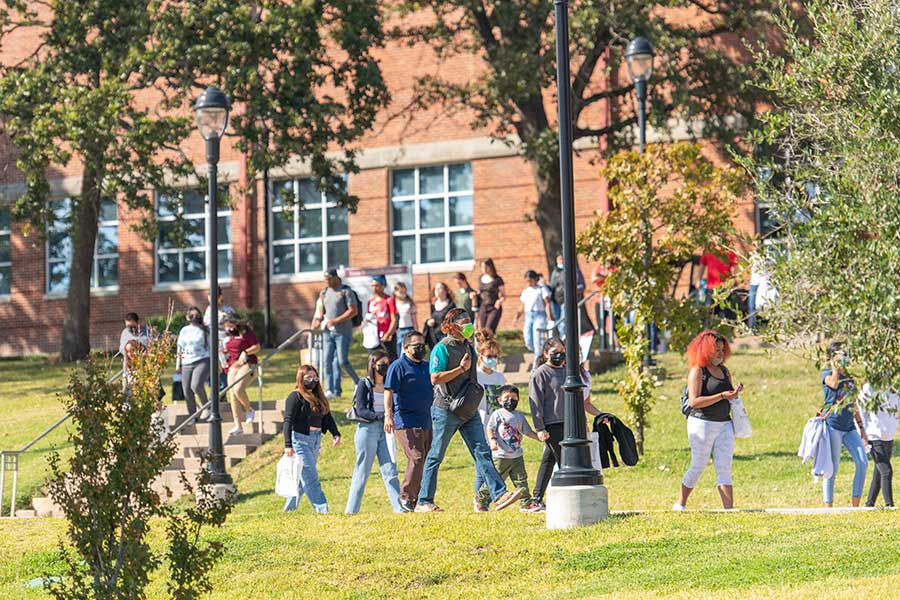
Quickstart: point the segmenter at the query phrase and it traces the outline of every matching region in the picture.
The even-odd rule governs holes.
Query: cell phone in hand
[[[743,388],[743,384],[741,383],[739,383],[735,390],[735,391],[739,393],[741,392]]]

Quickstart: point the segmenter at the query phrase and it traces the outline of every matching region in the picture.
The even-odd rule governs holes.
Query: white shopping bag
[[[386,434],[386,440],[387,446],[392,463],[393,461],[396,465],[397,459],[396,454],[395,437],[393,432]]]
[[[748,438],[752,437],[752,427],[746,410],[740,397],[731,400],[731,409],[735,438]]]
[[[290,457],[283,455],[277,465],[277,471],[275,487],[276,494],[282,497],[288,498],[297,496],[300,488],[300,479],[301,461],[300,457],[295,454]]]
[[[364,317],[362,326],[363,342],[364,349],[371,350],[377,348],[382,344],[378,334],[377,323],[375,316],[368,312]]]
[[[589,438],[591,443],[590,447],[591,451],[591,459],[593,468],[602,473],[602,465],[600,455],[599,436],[599,432],[589,432]]]

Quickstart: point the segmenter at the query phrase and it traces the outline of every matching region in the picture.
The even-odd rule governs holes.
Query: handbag
[[[172,401],[184,401],[185,397],[183,389],[183,384],[180,379],[174,380],[173,378],[172,387]]]
[[[289,498],[298,496],[300,492],[300,472],[302,463],[300,457],[295,454],[292,456],[283,455],[277,464],[277,469],[275,489],[276,494],[282,497]]]
[[[730,401],[731,405],[732,420],[734,429],[734,434],[736,438],[748,438],[752,437],[752,427],[746,410],[741,399],[739,397]]]
[[[355,400],[346,413],[346,418],[349,422],[362,423],[366,424],[374,422],[374,421],[361,417],[357,412],[355,406]],[[360,383],[366,386],[370,400],[374,403],[373,395],[374,391],[371,382],[368,378],[364,378],[359,381]]]

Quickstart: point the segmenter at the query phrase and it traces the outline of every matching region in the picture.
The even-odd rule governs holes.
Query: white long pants
[[[684,476],[682,482],[685,487],[693,489],[706,467],[711,454],[717,478],[717,486],[732,486],[732,465],[735,441],[733,425],[731,421],[721,422],[707,421],[692,416],[687,418],[687,429],[691,452],[691,464]]]

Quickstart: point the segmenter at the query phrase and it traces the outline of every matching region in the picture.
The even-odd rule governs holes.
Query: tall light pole
[[[571,93],[568,40],[568,0],[555,0],[560,182],[565,296],[565,327],[570,334],[566,336],[566,368],[564,416],[564,438],[561,442],[562,452],[560,467],[553,475],[551,488],[547,492],[547,526],[552,529],[565,528],[594,523],[608,515],[607,490],[602,484],[602,474],[593,468],[590,455],[590,443],[587,438],[578,342],[577,327],[577,292],[572,151]]]
[[[646,142],[646,106],[648,82],[652,74],[654,57],[653,47],[647,39],[639,36],[630,41],[627,47],[625,55],[626,63],[629,75],[633,81],[638,108],[639,148],[639,153],[644,154]],[[652,225],[649,218],[649,211],[645,209],[642,216],[642,225],[645,242],[644,255],[643,260],[645,273],[649,270],[652,254]],[[644,366],[648,367],[652,364],[651,354],[652,350],[653,326],[648,321],[645,331],[647,342],[647,346],[644,353]]]
[[[218,302],[217,177],[217,167],[220,155],[220,143],[228,124],[229,102],[224,93],[216,87],[209,86],[196,101],[194,108],[197,127],[205,142],[206,156],[208,167],[207,261],[210,287],[210,389],[212,394],[209,442],[211,457],[210,467],[212,483],[216,485],[233,485],[232,479],[225,470],[221,418],[219,409],[218,320]]]

